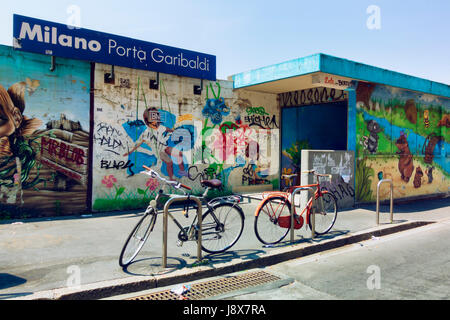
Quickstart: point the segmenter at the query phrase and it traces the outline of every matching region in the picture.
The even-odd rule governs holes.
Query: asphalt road
[[[293,282],[280,288],[272,288],[249,294],[237,294],[233,297],[228,297],[227,300],[328,300],[332,299],[347,300],[401,300],[405,299],[422,300],[448,300],[450,296],[450,219],[436,224],[379,238],[307,257],[283,263],[265,269],[265,271],[293,278]]]

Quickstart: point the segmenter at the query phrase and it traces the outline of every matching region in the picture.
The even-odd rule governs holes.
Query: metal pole
[[[201,200],[197,197],[191,196],[190,197],[186,196],[172,196],[166,204],[164,208],[163,223],[163,240],[162,267],[167,269],[167,248],[168,226],[168,221],[169,209],[172,204],[176,202],[183,202],[188,200],[192,200],[197,203],[198,208],[197,211],[197,222],[199,226],[198,234],[197,249],[197,258],[199,263],[202,259],[202,247],[201,243],[202,239],[202,204]]]
[[[390,215],[391,225],[394,221],[394,188],[393,181],[391,180],[381,180],[378,184],[377,189],[377,193],[376,214],[376,219],[377,225],[380,225],[380,189],[383,183],[389,183],[390,185]]]
[[[312,223],[313,230],[312,231],[312,237],[314,240],[315,236],[315,226],[314,207],[313,209],[315,198],[314,189],[311,187],[301,187],[303,188],[299,188],[295,189],[291,195],[291,242],[295,242],[295,196],[296,194],[301,192],[302,191],[313,191],[312,202],[312,214],[313,218]],[[305,210],[307,208],[307,204],[306,206]]]
[[[315,198],[315,194],[313,193],[312,197],[311,212],[310,216],[311,220],[311,224],[312,230],[311,229],[312,235],[312,239],[315,239],[315,209],[314,204]]]
[[[391,195],[390,193],[391,199],[390,208],[391,220],[391,224],[395,223],[394,222],[394,188],[392,180],[391,183]]]

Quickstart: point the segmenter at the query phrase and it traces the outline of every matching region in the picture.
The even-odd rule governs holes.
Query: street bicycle
[[[284,240],[291,228],[291,196],[295,189],[302,188],[316,188],[314,195],[314,208],[312,196],[308,199],[307,205],[298,215],[294,203],[294,229],[299,230],[306,224],[312,229],[312,221],[311,216],[315,213],[315,233],[318,235],[323,235],[329,232],[333,227],[337,219],[338,209],[337,200],[334,195],[320,188],[319,177],[327,177],[331,179],[332,175],[321,174],[317,174],[314,170],[302,172],[304,174],[313,174],[317,179],[317,183],[303,186],[292,186],[287,188],[282,192],[268,192],[263,194],[263,199],[257,208],[255,214],[254,230],[259,241],[266,245],[272,245],[277,244]],[[281,179],[293,179],[298,175],[284,175]]]
[[[213,189],[219,189],[223,186],[220,180],[215,179],[201,181],[201,185],[206,189],[201,197],[197,197],[206,208],[206,212],[202,215],[201,234],[201,242],[202,250],[210,254],[216,254],[225,252],[235,245],[241,236],[244,228],[244,221],[245,219],[243,211],[239,204],[242,200],[242,197],[235,195],[224,197],[220,197],[207,201],[208,192]],[[119,263],[121,267],[126,267],[134,260],[148,239],[150,234],[154,229],[156,223],[157,217],[163,213],[162,206],[176,194],[165,194],[163,190],[160,190],[155,200],[151,201],[144,215],[133,229],[125,243],[120,255]],[[197,222],[198,219],[196,214],[191,224],[184,228],[169,211],[169,216],[179,229],[178,240],[177,244],[180,248],[186,241],[198,241],[200,228]],[[180,191],[190,199],[195,197],[188,193],[193,189],[176,181],[169,181],[162,177],[156,172],[148,167],[144,166],[146,170],[141,173],[157,179],[176,190]],[[197,210],[198,208],[194,202],[187,200],[184,204],[183,212],[186,218],[189,218],[189,212],[190,208]]]

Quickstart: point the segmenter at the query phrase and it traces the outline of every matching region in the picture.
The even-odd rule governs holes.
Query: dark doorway
[[[300,164],[301,150],[305,149],[320,150],[347,150],[347,146],[348,102],[340,102],[298,107],[283,108],[281,125],[282,129],[281,160],[281,166],[282,174],[293,174],[299,172]],[[282,178],[280,187],[284,188],[286,184]]]

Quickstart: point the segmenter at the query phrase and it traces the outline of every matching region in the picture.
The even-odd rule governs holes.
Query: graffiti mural
[[[356,176],[357,184],[356,197],[358,201],[374,201],[376,197],[376,190],[378,182],[382,179],[393,179],[395,188],[394,193],[395,198],[401,198],[432,194],[447,193],[450,176],[450,163],[448,159],[450,136],[446,122],[450,112],[450,99],[407,91],[385,86],[366,83],[359,83],[357,89],[357,153]],[[389,190],[382,190],[383,199],[388,197]]]
[[[118,78],[128,79],[129,86],[123,87],[114,84],[104,83],[104,73],[108,73],[108,67],[100,65],[96,67],[96,91],[95,96],[93,170],[93,209],[97,211],[131,209],[145,207],[154,194],[156,187],[142,174],[143,164],[157,171],[168,179],[176,180],[193,188],[194,195],[203,193],[201,181],[207,179],[220,179],[223,183],[222,190],[215,191],[214,195],[231,194],[235,187],[251,187],[257,185],[265,185],[275,189],[278,185],[278,154],[271,151],[278,142],[278,135],[273,131],[279,128],[276,95],[235,92],[230,81],[205,82],[201,96],[193,94],[192,87],[196,84],[194,80],[160,74],[160,82],[157,90],[151,89],[148,82],[150,72],[120,68],[115,69]]]
[[[67,215],[87,211],[88,158],[89,154],[89,98],[90,64],[68,60],[61,60],[54,72],[49,71],[48,62],[44,56],[17,52],[8,47],[0,46],[0,204],[12,205],[33,211],[33,215]]]
[[[318,88],[314,88],[280,94],[279,97],[280,101],[280,105],[282,108],[289,107],[295,107],[313,105],[336,102],[343,102],[348,100],[348,97],[346,91],[337,89],[333,89],[324,87],[320,87]]]

